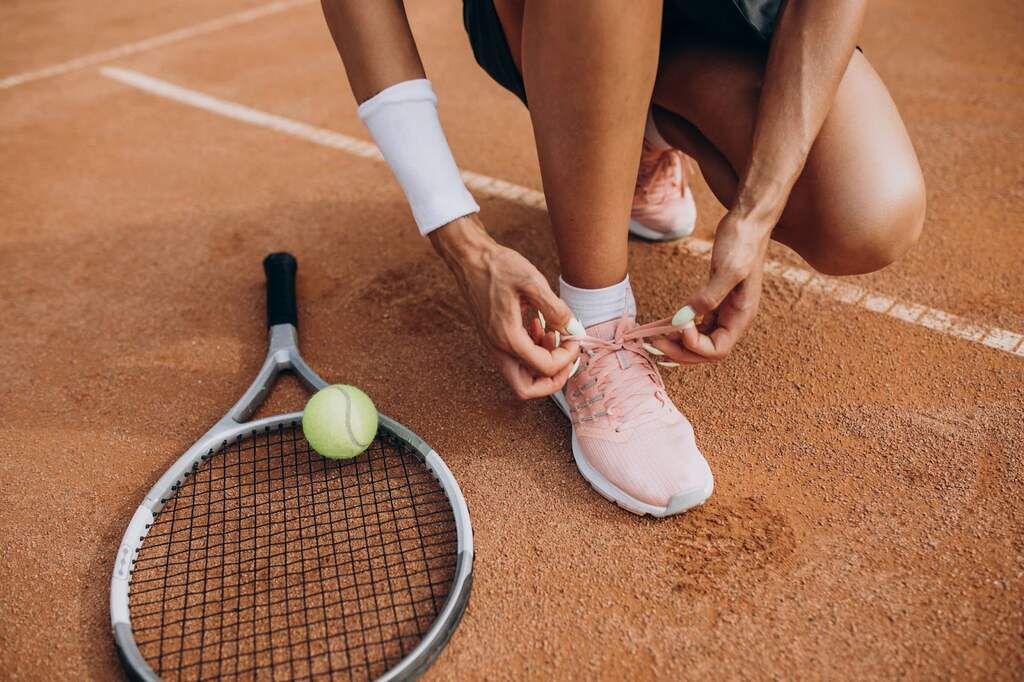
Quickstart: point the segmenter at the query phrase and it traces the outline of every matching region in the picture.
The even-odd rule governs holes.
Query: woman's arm
[[[555,348],[553,331],[545,334],[534,320],[529,334],[523,324],[523,304],[528,301],[558,328],[564,328],[572,319],[568,306],[555,295],[544,276],[520,254],[493,241],[476,215],[478,208],[465,190],[437,118],[434,93],[430,87],[401,0],[322,0],[324,14],[360,108],[360,116],[367,124],[409,200],[418,224],[455,276],[489,352],[517,396],[525,399],[552,394],[564,384],[579,350],[577,343]]]
[[[750,164],[741,177],[734,212],[764,229],[771,230],[779,220],[793,186],[802,171],[811,147],[825,120],[856,45],[856,40],[862,26],[866,5],[865,0],[789,0],[781,10],[769,52],[755,126]]]
[[[720,223],[715,238],[709,283],[689,301],[690,312],[680,311],[680,321],[695,314],[706,317],[701,332],[691,326],[683,335],[683,346],[700,357],[686,356],[689,361],[705,359],[716,360],[727,356],[756,313],[760,297],[763,262],[772,230],[780,219],[794,185],[828,113],[856,45],[866,7],[866,0],[787,0],[781,12],[772,38],[755,123],[750,164],[741,172],[736,201]]]
[[[328,26],[344,65],[352,91],[358,103],[362,103],[391,85],[410,80],[426,78],[425,73],[404,8],[403,0],[322,0],[322,6]]]

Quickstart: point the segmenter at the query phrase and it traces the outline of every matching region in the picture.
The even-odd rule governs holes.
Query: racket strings
[[[457,537],[453,513],[445,492],[409,445],[384,431],[365,453],[350,461],[327,460],[310,450],[297,425],[289,423],[228,444],[206,459],[185,479],[154,520],[134,564],[129,602],[136,641],[147,662],[166,680],[241,676],[254,679],[373,678],[393,667],[419,643],[445,604],[456,571]]]

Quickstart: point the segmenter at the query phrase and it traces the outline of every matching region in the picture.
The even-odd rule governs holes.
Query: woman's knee
[[[886,184],[877,184],[873,191],[865,192],[858,198],[850,202],[846,209],[825,218],[816,228],[805,231],[812,237],[803,247],[798,249],[811,266],[824,274],[835,275],[863,274],[879,270],[899,260],[919,239],[924,223],[926,200],[924,182],[916,166],[896,180],[890,172]]]

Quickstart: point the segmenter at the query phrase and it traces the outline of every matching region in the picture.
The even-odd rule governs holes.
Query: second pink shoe
[[[645,139],[634,194],[629,229],[632,234],[645,239],[659,241],[673,240],[692,234],[696,223],[697,210],[689,185],[691,159],[677,149],[658,150]]]

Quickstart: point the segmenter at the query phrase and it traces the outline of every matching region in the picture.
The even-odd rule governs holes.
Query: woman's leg
[[[497,9],[514,56],[521,68],[533,124],[546,197],[562,268],[560,294],[586,328],[578,370],[554,400],[572,422],[572,452],[583,476],[607,498],[636,513],[663,516],[681,513],[705,501],[713,491],[713,474],[696,444],[691,424],[666,398],[653,361],[638,339],[626,340],[621,334],[632,327],[629,284],[626,278],[629,217],[659,53],[662,2],[628,3],[617,0],[497,0]]]
[[[793,248],[816,269],[827,274],[856,274],[881,269],[898,258],[917,240],[923,223],[925,203],[924,183],[917,159],[901,119],[883,83],[863,55],[855,51],[828,116],[814,144],[773,238]],[[726,205],[731,205],[739,176],[748,163],[764,61],[763,53],[681,37],[677,44],[665,47],[655,87],[655,119],[664,138],[696,158],[713,192]]]
[[[514,58],[524,77],[548,207],[561,263],[562,277],[570,284],[592,290],[622,282],[627,272],[628,224],[646,117],[658,63],[662,8],[661,3],[624,3],[619,0],[560,0],[556,2],[497,0],[495,4]]]

